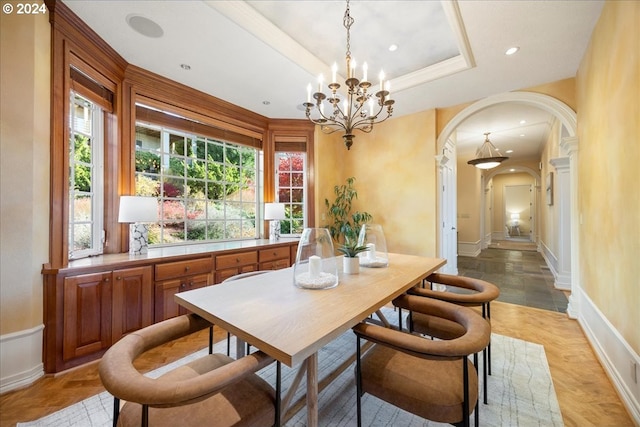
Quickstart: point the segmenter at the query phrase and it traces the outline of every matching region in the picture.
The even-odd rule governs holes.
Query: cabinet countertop
[[[200,254],[208,256],[214,253],[220,253],[256,249],[281,245],[289,246],[298,242],[299,238],[282,238],[276,242],[268,239],[258,239],[183,245],[162,247],[149,249],[148,254],[132,255],[128,253],[106,254],[70,261],[68,267],[54,268],[47,264],[43,265],[42,274],[55,274],[67,272],[78,272],[88,269],[131,267],[154,264],[160,261],[173,261],[192,257]]]

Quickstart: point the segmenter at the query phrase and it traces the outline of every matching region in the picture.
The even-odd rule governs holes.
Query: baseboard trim
[[[477,240],[479,241],[473,242],[468,242],[458,241],[458,256],[477,257],[481,252],[481,241]]]
[[[637,369],[640,370],[640,357],[619,333],[582,289],[578,290],[574,289],[573,293],[578,293],[580,311],[578,320],[597,357],[618,393],[622,401],[637,425],[640,425],[640,383],[634,383],[630,371],[630,362],[635,361]]]
[[[44,375],[44,366],[42,362],[42,350],[43,334],[44,324],[33,328],[0,336],[0,358],[3,362],[0,372],[0,394],[9,391],[28,386]]]

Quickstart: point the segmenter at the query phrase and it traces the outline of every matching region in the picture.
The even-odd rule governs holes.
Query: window
[[[259,178],[258,167],[260,162],[258,149],[146,123],[138,122],[136,126],[136,142],[135,161],[136,195],[159,197],[159,223],[150,227],[149,244],[174,244],[197,241],[220,241],[258,238],[259,231],[256,226],[256,214],[258,206]]]
[[[276,159],[275,164],[277,168],[276,190],[277,198],[277,202],[285,204],[285,211],[286,219],[280,221],[281,235],[286,236],[295,236],[300,235],[306,226],[305,217],[307,195],[305,178],[306,176],[306,156],[304,152],[275,152]]]
[[[69,259],[78,258],[101,253],[103,249],[103,203],[104,199],[103,190],[103,111],[98,105],[72,91],[69,124],[69,228]]]

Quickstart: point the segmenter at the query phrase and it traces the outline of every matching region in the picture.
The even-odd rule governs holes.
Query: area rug
[[[562,426],[563,422],[545,355],[544,348],[540,345],[504,336],[492,334],[492,373],[488,381],[488,405],[480,404],[480,426]],[[356,422],[354,364],[353,359],[356,337],[349,331],[319,351],[319,425],[325,427],[354,426]],[[106,391],[36,421],[17,423],[18,427],[85,427],[112,426],[113,399]],[[363,426],[448,426],[448,424],[434,423],[412,415],[370,395],[365,395],[362,400]],[[306,425],[306,410],[304,406],[304,380],[294,398],[295,413],[286,423],[286,427],[302,427]],[[182,359],[149,373],[149,377],[156,377],[180,364],[205,354],[207,350],[203,349]],[[282,374],[283,390],[287,390],[298,368],[289,368],[283,365]],[[259,373],[271,384],[275,384],[275,370],[272,365]],[[216,352],[225,352],[226,341],[216,343]],[[395,315],[389,314],[388,319],[393,322]],[[334,372],[341,369],[339,375]]]

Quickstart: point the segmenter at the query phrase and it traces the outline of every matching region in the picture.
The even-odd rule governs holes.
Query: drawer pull
[[[185,271],[189,271],[190,270],[190,266],[186,266],[185,269]]]
[[[239,263],[240,263],[240,258],[236,258],[236,262]]]
[[[109,278],[105,278],[104,281],[104,282],[108,282],[111,280]]]
[[[121,276],[117,276],[116,278],[117,280],[121,280],[123,278]]]

